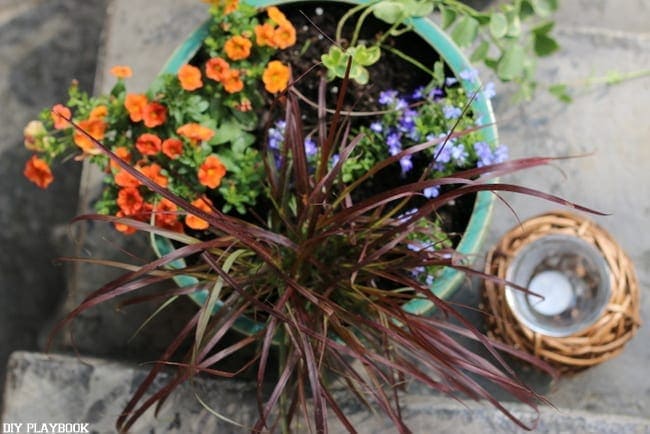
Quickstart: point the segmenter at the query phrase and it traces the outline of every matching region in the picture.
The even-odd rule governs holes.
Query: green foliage
[[[460,48],[471,49],[471,61],[484,64],[495,71],[500,80],[520,83],[519,98],[529,98],[536,86],[534,74],[535,58],[551,55],[560,48],[551,34],[553,22],[548,19],[557,9],[557,0],[512,0],[489,12],[481,12],[457,0],[381,0],[352,8],[340,21],[337,30],[336,39],[338,46],[322,58],[323,62],[328,69],[328,78],[344,77],[348,57],[356,49],[359,32],[370,12],[389,26],[388,30],[372,43],[379,48],[387,35],[397,35],[409,29],[411,19],[428,15],[435,11],[439,12],[442,29],[450,30],[450,36]],[[350,77],[363,84],[368,81],[368,76],[361,63],[353,63]],[[346,49],[342,34],[344,24],[358,14],[354,32]]]
[[[322,55],[321,59],[328,72],[328,78],[332,79],[336,77],[340,78],[344,78],[346,74],[348,62],[351,62],[349,77],[361,84],[367,84],[369,78],[369,74],[366,67],[376,63],[379,59],[381,54],[379,46],[366,47],[365,45],[357,45],[345,51],[336,46],[331,46],[329,52]]]

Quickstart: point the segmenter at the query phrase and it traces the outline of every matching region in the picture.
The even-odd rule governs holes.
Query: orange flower
[[[247,98],[243,98],[240,102],[240,103],[235,106],[236,109],[242,112],[247,112],[251,110],[252,110],[252,105],[251,101]]]
[[[124,170],[120,170],[115,174],[114,179],[117,186],[124,187],[136,187],[140,185],[140,181],[128,172]]]
[[[126,187],[119,190],[116,202],[120,209],[126,216],[130,216],[136,214],[143,208],[144,200],[139,191],[136,187]]]
[[[155,218],[154,223],[156,226],[172,230],[178,232],[183,232],[183,228],[182,224],[178,219],[178,209],[175,204],[167,199],[163,198],[156,205],[154,209]]]
[[[160,138],[154,134],[148,133],[144,133],[137,138],[135,146],[142,155],[147,155],[149,156],[156,155],[161,152],[162,146],[162,142]]]
[[[133,74],[132,70],[129,66],[121,65],[115,65],[110,69],[110,73],[114,76],[118,78],[128,78],[132,76]]]
[[[194,66],[188,64],[184,64],[179,70],[177,75],[180,82],[181,86],[184,90],[191,91],[201,88],[203,84],[201,77],[201,73],[200,69]]]
[[[229,93],[235,93],[239,92],[244,88],[244,84],[240,77],[240,71],[231,69],[227,71],[222,81],[225,90]]]
[[[108,110],[106,106],[104,105],[99,105],[91,110],[89,117],[90,120],[98,119],[103,120],[108,114]]]
[[[79,128],[87,133],[95,139],[99,141],[103,139],[107,125],[102,119],[86,119],[78,122]],[[89,154],[96,155],[101,153],[101,150],[97,148],[94,142],[82,132],[76,129],[73,136],[74,143],[84,151],[84,153]]]
[[[58,130],[67,128],[72,125],[64,118],[71,119],[72,117],[70,109],[65,106],[61,104],[57,104],[52,107],[51,117],[54,124],[54,128]]]
[[[265,85],[266,90],[271,93],[276,93],[282,91],[287,87],[290,76],[290,69],[279,61],[275,60],[270,62],[269,63],[263,73],[262,79]]]
[[[276,48],[274,40],[274,33],[275,29],[271,23],[267,23],[255,26],[254,30],[256,37],[256,42],[259,47],[268,46]]]
[[[252,42],[248,39],[242,36],[236,35],[231,38],[225,43],[224,48],[227,56],[232,60],[239,60],[246,59],[250,54],[250,50],[252,46]]]
[[[125,235],[129,235],[135,233],[137,229],[133,227],[123,223],[115,222],[114,221],[114,226],[116,230],[125,234]],[[121,211],[116,212],[116,217],[126,217],[126,215]]]
[[[142,118],[146,127],[153,128],[161,125],[165,123],[167,119],[167,111],[165,106],[157,102],[152,102],[146,105],[145,105],[142,111]]]
[[[175,159],[182,155],[183,149],[183,145],[182,141],[176,138],[168,138],[162,142],[162,151],[165,155],[171,159]]]
[[[50,167],[46,161],[34,155],[27,162],[24,169],[24,176],[39,187],[43,189],[47,188],[48,186],[54,180]]]
[[[198,169],[198,177],[199,183],[212,189],[217,188],[221,183],[222,179],[226,173],[226,167],[216,155],[209,155]]]
[[[196,145],[200,141],[208,141],[214,136],[214,132],[210,129],[203,126],[197,123],[189,123],[183,125],[177,129],[176,133],[190,140],[191,144]]]
[[[131,161],[131,154],[128,148],[123,146],[119,146],[121,147],[117,147],[112,150],[115,155],[120,159],[128,163],[132,162]],[[120,170],[120,166],[114,161],[111,159],[110,163],[110,167],[115,170]]]
[[[206,71],[206,76],[211,79],[218,82],[222,81],[225,75],[229,70],[229,64],[223,59],[219,57],[215,57],[208,60],[205,65]]]
[[[225,15],[227,15],[235,11],[238,7],[239,0],[225,0],[224,16]]]
[[[296,31],[292,24],[287,21],[287,24],[283,24],[274,30],[273,37],[273,46],[281,49],[285,49],[292,46],[296,43]]]
[[[280,26],[287,25],[287,24],[291,26],[291,24],[289,20],[288,21],[286,17],[276,6],[272,6],[267,8],[267,13],[270,19]]]
[[[188,214],[185,218],[185,224],[189,227],[196,230],[203,230],[209,228],[209,223],[193,214]],[[211,201],[205,197],[201,197],[191,202],[192,205],[203,211],[207,213],[211,213],[212,211],[211,205],[212,205]]]
[[[139,171],[148,178],[157,184],[163,187],[167,187],[168,183],[167,177],[160,173],[162,169],[161,166],[153,162],[151,165],[145,166],[139,168]]]
[[[143,112],[144,108],[148,103],[146,95],[142,94],[126,94],[124,105],[128,112],[130,117],[131,121],[136,122],[140,122],[143,118]]]

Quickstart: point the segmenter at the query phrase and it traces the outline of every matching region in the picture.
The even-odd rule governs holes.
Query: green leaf
[[[547,21],[543,23],[536,26],[531,29],[531,32],[535,34],[536,35],[545,35],[549,33],[554,27],[555,23],[552,21]]]
[[[521,76],[524,70],[525,54],[524,48],[519,45],[514,44],[507,48],[498,62],[497,69],[497,74],[502,81],[507,81],[515,79]]]
[[[560,47],[556,40],[546,35],[541,35],[535,34],[534,39],[534,50],[536,54],[540,57],[548,56],[555,52],[559,50]]]
[[[491,58],[487,58],[484,60],[484,64],[489,68],[496,71],[496,70],[498,66],[498,59]]]
[[[493,37],[499,39],[503,37],[507,34],[508,28],[508,21],[504,13],[496,12],[491,17],[489,25],[489,30]]]
[[[535,12],[530,0],[523,0],[520,7],[519,16],[521,20],[525,20],[530,17],[535,15]]]
[[[461,47],[466,47],[472,44],[478,35],[478,31],[479,25],[478,21],[471,17],[467,16],[463,16],[458,22],[454,28],[451,34],[452,39]]]
[[[535,13],[541,17],[547,17],[557,9],[557,0],[531,0],[532,6],[535,11]]]
[[[426,16],[432,13],[433,9],[433,3],[429,1],[425,0],[402,0],[404,4],[405,11],[407,15],[407,18],[417,17],[421,17]]]
[[[441,6],[440,5],[441,21],[441,25],[443,29],[446,29],[452,25],[456,19],[457,15],[455,11],[452,9]]]
[[[232,151],[236,154],[240,154],[244,152],[248,147],[254,143],[256,139],[254,135],[243,131],[237,137],[232,140]]]
[[[366,68],[362,66],[357,64],[352,64],[350,71],[350,77],[359,83],[359,84],[364,85],[368,83],[369,79],[369,74]]]
[[[409,15],[404,5],[404,3],[396,0],[383,0],[371,7],[375,17],[389,24],[393,24],[403,20]]]
[[[363,45],[361,45],[354,47],[350,48],[349,51],[352,51],[353,62],[363,66],[369,66],[375,63],[379,60],[381,53],[379,46],[375,46],[367,47]]]
[[[508,20],[508,30],[506,36],[514,38],[518,38],[521,34],[521,21],[518,14],[513,12],[506,15]]]
[[[227,120],[222,123],[216,132],[215,137],[210,143],[217,144],[222,144],[227,142],[231,142],[243,133],[241,125],[237,122],[232,120]]]
[[[572,102],[572,98],[568,92],[568,87],[564,84],[557,84],[549,87],[548,90],[551,94],[558,98],[561,102],[568,103]]]
[[[473,52],[470,57],[470,61],[473,62],[480,62],[484,60],[487,56],[489,50],[490,44],[486,41],[482,41]]]

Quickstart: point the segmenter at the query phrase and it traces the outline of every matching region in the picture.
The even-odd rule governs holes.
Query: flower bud
[[[24,135],[24,144],[27,149],[33,151],[43,151],[43,139],[47,132],[42,122],[37,120],[31,120],[26,126],[23,131]]]

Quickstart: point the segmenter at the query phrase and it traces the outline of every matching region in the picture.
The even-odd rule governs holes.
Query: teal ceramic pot
[[[437,51],[442,59],[451,69],[456,76],[462,71],[471,67],[470,63],[451,39],[434,22],[427,18],[419,18],[411,20],[414,31]],[[471,217],[457,250],[471,259],[478,253],[484,241],[489,224],[495,196],[488,192],[480,192],[476,198]],[[163,68],[161,73],[174,73],[192,58],[199,48],[203,40],[208,34],[208,27],[207,23],[192,32],[184,43],[177,48]],[[497,133],[493,111],[490,103],[480,92],[473,102],[472,109],[487,127],[482,129],[485,139],[489,143],[498,143]],[[460,272],[447,267],[433,283],[431,290],[435,295],[443,299],[449,298],[460,286],[465,276]],[[431,301],[423,299],[417,299],[404,304],[404,310],[416,314],[427,314],[435,307]],[[273,5],[278,5],[296,2],[284,0],[247,0],[247,3],[260,8]],[[250,333],[258,329],[259,325],[243,317],[236,327],[242,331]],[[159,255],[169,250],[170,245],[163,240],[157,239],[154,243],[154,248]],[[194,278],[187,276],[177,277],[177,283],[182,286],[195,284]],[[476,83],[459,80],[471,95],[476,88]],[[206,293],[196,293],[191,296],[197,303],[202,304],[206,301]],[[370,3],[365,0],[346,0],[345,3],[354,4]]]

